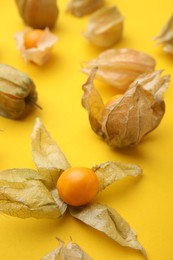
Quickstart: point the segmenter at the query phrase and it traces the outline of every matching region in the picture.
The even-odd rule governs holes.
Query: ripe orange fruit
[[[95,173],[95,172],[88,168],[82,167],[73,167],[64,171],[60,176],[57,182],[57,188],[61,199],[66,203],[73,206],[81,206],[87,204],[93,200],[93,199],[96,195],[98,191],[99,184],[98,179]]]
[[[34,29],[32,30],[31,30],[25,33],[24,36],[24,42],[25,48],[33,48],[37,47],[38,44],[42,38],[44,33],[44,31],[40,29]]]

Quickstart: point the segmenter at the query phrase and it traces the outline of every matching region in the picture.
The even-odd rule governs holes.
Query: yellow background
[[[31,142],[30,137],[36,116],[40,118],[74,167],[78,165],[88,167],[111,160],[129,163],[135,163],[142,167],[144,175],[140,178],[127,178],[112,185],[100,194],[97,199],[100,203],[106,204],[114,208],[124,217],[137,233],[139,241],[145,248],[148,254],[149,260],[173,260],[173,165],[173,115],[173,91],[171,83],[165,95],[166,113],[159,127],[147,136],[143,140],[137,147],[120,150],[113,150],[92,131],[89,124],[87,113],[81,105],[82,85],[87,77],[79,71],[81,62],[94,58],[102,51],[87,42],[82,33],[87,28],[88,16],[77,18],[64,12],[68,0],[58,0],[60,12],[56,27],[53,31],[59,38],[53,50],[51,60],[44,67],[39,67],[30,63],[26,65],[15,47],[14,34],[25,29],[25,25],[19,15],[14,1],[6,0],[0,2],[0,63],[5,63],[27,73],[35,82],[39,96],[38,103],[43,107],[42,111],[36,109],[23,120],[16,121],[0,117],[0,144],[0,170],[11,168],[35,168],[31,154]],[[122,260],[140,260],[144,259],[142,255],[134,250],[122,247],[102,234],[74,219],[67,213],[62,219],[54,220],[19,219],[4,215],[0,215],[0,259],[5,260],[38,260],[42,256],[57,247],[56,236],[68,243],[70,236],[95,260],[115,259]],[[125,18],[123,37],[116,47],[124,47],[131,48],[151,54],[157,61],[156,69],[164,69],[163,74],[173,74],[173,57],[162,52],[161,48],[156,46],[152,38],[157,35],[172,13],[172,1],[166,0],[138,1],[134,0],[128,1],[123,0],[111,1],[106,0],[107,4],[115,3]],[[97,82],[96,84],[105,99],[113,95],[115,90]]]

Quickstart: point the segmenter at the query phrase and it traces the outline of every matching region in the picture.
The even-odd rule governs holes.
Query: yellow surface
[[[9,64],[28,74],[35,82],[39,96],[38,103],[43,107],[43,111],[36,110],[23,120],[15,121],[0,117],[0,143],[0,169],[29,167],[27,168],[35,168],[31,154],[31,143],[30,136],[36,117],[40,117],[53,137],[62,149],[73,166],[79,165],[88,167],[111,160],[139,164],[143,169],[143,178],[127,178],[112,185],[98,196],[98,201],[114,208],[125,218],[138,234],[138,239],[145,248],[148,254],[149,260],[173,260],[173,161],[172,157],[173,149],[173,105],[172,101],[173,91],[171,84],[165,95],[166,107],[166,113],[159,127],[145,138],[137,147],[121,150],[112,150],[91,130],[88,120],[87,112],[81,107],[82,85],[87,77],[80,72],[80,63],[95,57],[102,51],[89,44],[81,34],[86,28],[89,17],[77,18],[64,12],[67,1],[59,0],[60,15],[56,27],[53,32],[60,38],[53,50],[52,57],[49,63],[43,67],[39,67],[30,63],[26,65],[16,48],[14,38],[15,33],[26,28],[19,15],[14,1],[7,0],[0,3],[1,14],[0,19],[0,62]],[[2,215],[0,217],[0,260],[36,260],[58,246],[56,236],[68,243],[70,236],[95,260],[115,259],[122,260],[140,260],[144,259],[142,255],[134,250],[122,247],[98,232],[74,219],[67,213],[61,220],[43,220],[29,219],[25,220]],[[163,53],[160,47],[156,47],[152,37],[157,35],[160,30],[172,13],[172,1],[168,0],[152,1],[121,0],[114,1],[109,0],[108,4],[115,3],[125,18],[125,24],[123,38],[115,47],[127,47],[146,52],[154,56],[157,61],[157,69],[164,69],[164,74],[172,74],[173,57]],[[114,94],[114,89],[99,86],[105,99]]]

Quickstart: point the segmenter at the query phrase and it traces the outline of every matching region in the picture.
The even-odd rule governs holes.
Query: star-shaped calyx
[[[58,180],[68,171],[77,168],[72,168],[65,156],[50,135],[41,121],[37,118],[32,135],[32,149],[33,159],[36,166],[37,170],[25,168],[26,169],[11,169],[0,171],[0,212],[13,216],[23,218],[33,217],[36,218],[58,218],[62,216],[68,208],[71,215],[75,218],[80,220],[86,224],[103,233],[121,245],[129,247],[141,251],[147,259],[146,253],[144,249],[137,240],[136,234],[126,221],[112,208],[95,202],[93,197],[87,203],[76,206],[70,205],[63,201],[57,187]],[[139,176],[142,172],[140,167],[134,164],[128,164],[110,161],[92,167],[91,169],[87,168],[83,168],[93,173],[97,180],[98,185],[94,196],[111,184],[127,176]],[[88,191],[84,184],[82,189],[84,192]],[[87,186],[90,182],[90,178],[86,185]],[[64,184],[65,189],[68,185]],[[80,196],[86,196],[86,194]]]

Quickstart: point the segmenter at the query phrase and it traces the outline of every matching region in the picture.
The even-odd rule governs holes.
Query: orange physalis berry
[[[61,199],[66,203],[73,206],[79,206],[87,204],[93,200],[93,199],[96,195],[98,191],[99,184],[98,179],[95,173],[95,172],[88,168],[82,167],[74,167],[66,170],[62,173],[58,180],[57,184],[57,188]]]
[[[44,32],[44,30],[38,29],[35,29],[31,30],[25,33],[24,36],[24,44],[26,49],[32,48],[36,48],[38,44],[41,40],[43,36]]]

